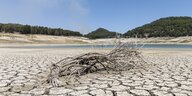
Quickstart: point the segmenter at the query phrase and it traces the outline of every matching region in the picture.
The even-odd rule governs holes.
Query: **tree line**
[[[162,18],[148,24],[146,24],[140,27],[134,28],[136,29],[131,30],[124,34],[124,36],[129,37],[134,37],[136,36],[141,38],[146,37],[171,37],[188,36],[192,36],[192,17],[165,17],[167,18]]]
[[[67,30],[64,30],[60,28],[51,28],[39,26],[32,26],[28,25],[14,24],[10,23],[8,24],[4,24],[0,23],[0,33],[12,33],[29,34],[42,34],[47,35],[64,36],[82,36],[86,37],[90,39],[107,38],[114,38],[116,34],[116,32],[112,32],[107,30],[103,28],[99,28],[94,31],[91,32],[85,35],[83,35],[79,32]]]
[[[136,37],[136,36],[140,38],[149,37],[171,37],[188,36],[192,36],[192,17],[188,17],[184,16],[186,17],[171,17],[161,18],[148,24],[147,24],[144,25],[128,31],[124,34],[120,36],[127,37]],[[0,23],[0,33],[17,33],[15,32],[22,34],[43,34],[47,35],[66,36],[83,36],[91,39],[106,38],[112,38],[116,37],[117,32],[108,31],[108,30],[103,28],[99,28],[96,30],[89,33],[85,35],[83,35],[79,32],[69,30],[65,30],[60,28],[51,28],[39,26],[34,26],[17,24],[13,24],[9,23],[10,24],[4,24]]]
[[[0,24],[0,32],[3,33],[13,33],[28,34],[41,34],[48,35],[63,36],[81,36],[83,35],[79,32],[74,31],[66,30],[59,28],[51,28],[39,26],[22,25],[20,24],[14,24],[8,23],[10,24]]]

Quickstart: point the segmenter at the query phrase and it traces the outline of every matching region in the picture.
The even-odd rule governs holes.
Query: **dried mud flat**
[[[145,71],[140,69],[133,69],[129,71],[125,71],[117,74],[106,74],[105,72],[95,73],[89,74],[84,76],[77,82],[73,84],[67,85],[63,87],[53,87],[48,84],[42,84],[46,79],[49,72],[49,68],[51,64],[60,60],[65,57],[70,56],[79,55],[77,54],[88,52],[93,50],[87,49],[33,49],[1,48],[0,51],[0,96],[40,96],[44,95],[45,96],[49,95],[54,96],[60,95],[61,96],[191,96],[192,94],[192,50],[156,50],[152,49],[148,50],[143,50],[145,60],[154,64],[154,66],[146,66],[149,71]],[[95,51],[109,51],[107,50],[94,50]]]

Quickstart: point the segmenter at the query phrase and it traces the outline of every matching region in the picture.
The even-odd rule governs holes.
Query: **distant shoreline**
[[[92,44],[98,45],[99,43],[100,45],[113,44],[117,43],[120,40],[115,39],[115,38],[97,39],[90,39],[83,37],[76,37],[72,36],[68,37],[64,36],[59,36],[41,35],[30,35],[16,34],[4,33],[0,33],[0,45],[31,45],[29,44],[38,45],[55,44],[76,45],[81,44],[89,45]],[[121,38],[120,41],[122,42],[135,42],[145,44],[192,44],[192,36],[187,36],[183,37],[162,37],[140,38]]]

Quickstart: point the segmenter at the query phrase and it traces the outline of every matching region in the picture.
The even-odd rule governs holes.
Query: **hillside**
[[[40,26],[32,26],[28,25],[14,24],[11,23],[5,24],[0,23],[0,33],[13,33],[28,34],[35,34],[48,35],[63,36],[82,36],[82,34],[78,32],[69,30],[65,30],[60,28],[51,28]]]
[[[98,30],[92,31],[92,32],[87,34],[87,35],[84,36],[91,39],[105,38],[114,38],[116,36],[116,32],[112,32],[107,30],[108,29],[101,28],[96,29]]]
[[[162,18],[160,19],[145,25],[141,26],[129,31],[123,35],[130,37],[135,37],[136,35],[141,38],[144,37],[173,37],[188,36],[192,36],[192,17],[169,17],[165,18]]]

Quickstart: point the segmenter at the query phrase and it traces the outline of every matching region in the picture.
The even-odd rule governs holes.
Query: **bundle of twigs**
[[[108,70],[119,71],[128,70],[134,67],[137,67],[145,63],[142,57],[142,56],[138,50],[135,46],[134,43],[125,43],[117,46],[111,51],[107,54],[97,53],[89,53],[83,54],[79,56],[73,57],[67,57],[60,61],[55,64],[53,64],[51,68],[49,77],[48,82],[52,83],[53,86],[60,86],[60,84],[59,77],[62,76],[66,77],[66,80],[69,80],[70,77],[78,77],[82,75],[98,71],[104,70],[108,72],[110,71]]]

